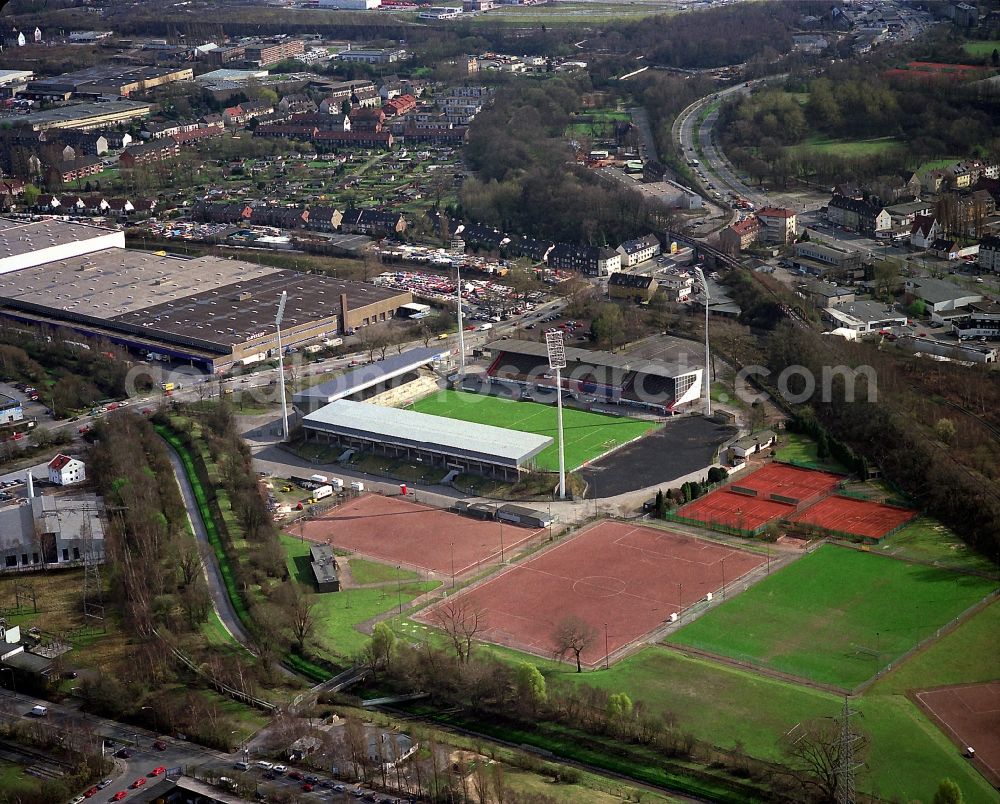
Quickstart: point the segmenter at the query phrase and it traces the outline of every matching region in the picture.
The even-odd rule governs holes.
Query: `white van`
[[[363,482],[357,481],[353,481],[350,485],[351,490],[355,492],[359,492],[359,493],[364,491],[364,486]]]

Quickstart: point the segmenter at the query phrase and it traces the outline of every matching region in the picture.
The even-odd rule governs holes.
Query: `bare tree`
[[[569,653],[573,654],[577,667],[577,673],[582,672],[581,655],[583,651],[593,643],[597,636],[597,630],[592,626],[575,615],[571,614],[559,621],[553,634],[555,645],[555,656],[561,659]]]
[[[435,621],[446,633],[451,641],[457,657],[460,663],[467,663],[471,655],[473,641],[476,635],[485,627],[484,610],[473,608],[468,602],[452,600],[435,610],[433,617]]]
[[[815,800],[830,802],[836,801],[840,779],[841,753],[843,747],[841,737],[842,724],[840,718],[826,718],[807,721],[797,725],[783,737],[783,751],[788,760],[787,766],[795,773],[797,780],[802,787],[810,792]],[[866,735],[858,735],[852,747],[854,761],[860,762],[869,742]]]
[[[295,640],[300,650],[304,650],[306,640],[310,637],[315,627],[313,592],[311,588],[301,584],[296,584],[288,609],[290,626]]]

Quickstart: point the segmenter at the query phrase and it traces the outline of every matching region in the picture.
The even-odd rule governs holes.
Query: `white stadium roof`
[[[459,421],[444,417],[342,399],[331,403],[304,417],[303,425],[307,428],[443,454],[513,467],[519,466],[553,443],[553,438],[483,424]]]

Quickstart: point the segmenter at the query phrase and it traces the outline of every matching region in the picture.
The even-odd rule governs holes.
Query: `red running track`
[[[607,521],[597,524],[477,586],[464,590],[418,615],[423,622],[435,625],[435,612],[453,603],[466,604],[468,611],[479,611],[486,627],[476,636],[483,640],[551,658],[555,649],[553,634],[559,622],[568,615],[574,615],[593,627],[596,637],[582,655],[582,661],[591,667],[605,660],[605,623],[607,627],[607,649],[612,653],[663,625],[675,613],[721,589],[724,573],[727,585],[764,562],[764,557],[671,531]]]
[[[499,522],[477,520],[399,498],[368,494],[343,504],[302,525],[302,536],[312,542],[326,543],[382,561],[445,575],[460,575],[485,563],[499,560],[502,536],[505,555],[524,545],[540,531],[509,525],[501,526]],[[291,530],[297,534],[300,526],[294,525]]]

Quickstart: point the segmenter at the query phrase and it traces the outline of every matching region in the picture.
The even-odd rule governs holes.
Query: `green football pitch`
[[[437,392],[413,404],[412,409],[417,412],[484,424],[557,438],[557,412],[555,406],[525,401],[516,401],[479,394],[447,390]],[[660,426],[654,422],[599,414],[568,408],[563,409],[566,469],[572,470],[596,458],[615,447],[639,437]],[[554,443],[537,455],[536,464],[542,470],[558,471],[558,443]]]
[[[890,664],[992,591],[995,584],[986,578],[952,572],[828,544],[793,563],[676,632],[668,641],[680,647],[687,646],[849,690]]]

